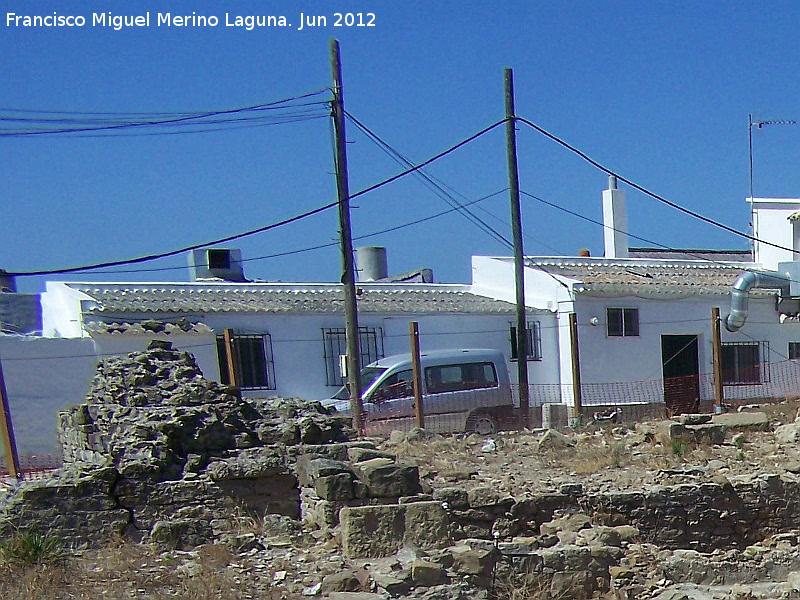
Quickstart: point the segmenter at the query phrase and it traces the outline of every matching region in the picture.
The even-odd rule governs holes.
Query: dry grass
[[[220,544],[202,546],[194,552],[163,552],[152,546],[118,541],[101,549],[61,554],[58,560],[0,560],[0,598],[7,600],[58,600],[68,598],[144,598],[152,600],[181,599],[196,600],[241,599],[252,598],[253,584],[243,575],[245,568],[231,568],[236,558],[227,546]]]
[[[566,600],[566,598],[575,598],[572,594],[555,591],[551,588],[550,579],[536,573],[523,573],[508,571],[498,577],[493,586],[491,596],[492,600]]]

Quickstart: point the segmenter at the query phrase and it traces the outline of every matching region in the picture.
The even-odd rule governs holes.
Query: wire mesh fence
[[[41,454],[35,454],[21,455],[18,457],[21,474],[23,480],[30,480],[45,477],[52,471],[62,465],[62,457],[58,454],[39,453]],[[9,477],[10,473],[7,467],[4,456],[0,454],[0,478]]]
[[[800,360],[793,359],[762,365],[759,369],[738,372],[745,375],[737,379],[730,373],[723,373],[724,402],[722,406],[715,406],[714,379],[711,373],[664,379],[602,383],[588,382],[581,385],[581,423],[586,423],[597,420],[636,421],[648,418],[661,418],[688,412],[713,412],[717,410],[732,410],[744,404],[758,404],[800,399]],[[491,387],[426,395],[423,399],[424,427],[439,433],[473,432],[491,434],[498,430],[513,430],[522,427],[518,386],[500,385]],[[573,425],[574,388],[569,384],[533,384],[529,385],[529,428]],[[407,432],[417,426],[414,398],[408,395],[364,404],[365,426],[367,435],[388,435],[395,430]],[[36,453],[19,456],[20,466],[25,478],[39,477],[62,464],[59,454]],[[7,476],[8,472],[4,457],[0,454],[0,476]]]
[[[723,401],[721,406],[717,406],[713,373],[636,381],[591,383],[582,383],[580,389],[581,409],[579,423],[604,420],[635,421],[651,418],[664,418],[678,414],[730,410],[745,404],[761,404],[800,399],[800,360],[792,360],[760,364],[759,368],[722,373]],[[498,429],[519,429],[522,425],[518,386],[502,386],[497,389],[495,398],[486,395],[460,392],[457,398],[438,395],[423,397],[424,427],[436,432],[448,433],[471,432],[488,433]],[[572,423],[575,390],[571,384],[529,384],[528,427],[565,426]],[[379,408],[369,403],[365,405],[365,425],[368,434],[387,434],[394,430],[408,431],[416,426],[413,396],[388,403]],[[499,402],[497,397],[512,398],[513,406]]]

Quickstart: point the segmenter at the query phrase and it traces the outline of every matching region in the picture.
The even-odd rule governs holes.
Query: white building
[[[225,381],[224,355],[218,345],[225,329],[233,330],[242,381],[240,386],[245,396],[279,395],[315,399],[330,397],[343,383],[338,358],[346,352],[343,292],[340,285],[330,284],[199,282],[182,283],[103,283],[49,282],[42,297],[45,335],[56,337],[91,337],[99,355],[118,354],[144,348],[151,338],[172,339],[176,348],[192,351],[206,377]],[[510,329],[515,309],[512,303],[472,293],[470,285],[398,283],[360,283],[357,290],[362,365],[384,356],[410,351],[409,322],[419,322],[421,350],[468,347],[498,348],[511,360]],[[547,324],[548,335],[554,334],[552,312],[533,310],[530,317]],[[538,361],[530,366],[531,377],[542,378],[545,363]],[[538,348],[555,340],[547,337],[535,340]]]
[[[584,406],[661,403],[680,411],[712,400],[711,308],[718,307],[724,318],[730,313],[732,286],[743,273],[756,272],[780,278],[783,295],[800,293],[782,285],[800,277],[777,272],[778,264],[795,256],[800,243],[797,218],[800,200],[756,199],[752,202],[756,236],[784,248],[756,242],[754,258],[750,251],[649,250],[628,248],[624,192],[612,181],[603,195],[605,257],[528,257],[525,271],[531,404],[572,403],[574,396],[570,314],[576,315],[580,357],[581,396]],[[206,377],[225,380],[227,373],[220,360],[220,337],[226,328],[234,331],[244,396],[278,395],[317,399],[330,396],[342,382],[338,357],[345,352],[343,295],[340,284],[246,282],[237,250],[205,249],[189,257],[194,281],[179,283],[105,283],[49,282],[41,297],[43,338],[33,345],[23,336],[5,336],[0,347],[14,419],[26,432],[33,423],[42,434],[20,436],[20,453],[55,451],[55,410],[82,401],[98,358],[143,349],[152,338],[171,339],[176,347],[193,352]],[[473,256],[473,279],[470,285],[434,284],[429,270],[414,271],[388,282],[384,256],[371,250],[359,259],[358,300],[362,363],[409,350],[409,321],[419,322],[422,350],[459,347],[499,348],[513,363],[512,326],[515,322],[513,260],[509,257]],[[800,356],[800,301],[783,298],[760,282],[742,295],[750,300],[743,325],[735,333],[722,328],[726,399],[800,396],[800,376],[795,358]]]
[[[787,296],[789,280],[800,277],[789,273],[790,265],[778,263],[791,260],[800,246],[800,200],[756,199],[753,203],[756,236],[783,248],[756,241],[754,260],[750,252],[695,250],[670,251],[628,248],[624,193],[611,177],[609,189],[604,192],[605,257],[528,257],[525,271],[526,303],[530,308],[553,311],[557,326],[554,347],[542,351],[558,353],[558,367],[552,380],[531,380],[555,385],[532,389],[533,400],[573,402],[572,349],[569,327],[569,314],[574,313],[577,319],[581,386],[584,406],[664,401],[671,410],[686,410],[713,400],[712,361],[712,307],[719,307],[723,322],[731,310],[731,288],[743,273],[761,273],[762,282],[742,294],[749,299],[742,328],[732,332],[722,326],[721,339],[725,399],[766,398],[800,395],[800,361],[788,360],[800,357],[800,302],[786,298],[781,299],[771,280],[785,278],[783,296]],[[509,301],[513,298],[514,274],[513,259],[506,257],[473,257],[473,291]]]

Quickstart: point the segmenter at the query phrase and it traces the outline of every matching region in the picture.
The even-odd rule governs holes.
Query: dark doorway
[[[668,412],[673,415],[699,412],[699,382],[698,335],[661,335],[662,355],[662,364],[664,384],[664,399]]]

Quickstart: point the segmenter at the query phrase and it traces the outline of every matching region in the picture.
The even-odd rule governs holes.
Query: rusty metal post
[[[569,321],[571,348],[572,376],[573,384],[573,418],[576,425],[580,423],[582,412],[582,397],[581,384],[580,361],[578,335],[577,315],[574,312],[569,314]]]
[[[715,397],[715,403],[719,410],[722,410],[724,399],[724,391],[722,375],[721,331],[720,326],[720,309],[717,307],[712,307],[712,350],[713,370]]]
[[[238,388],[239,383],[237,375],[235,358],[234,357],[234,333],[232,329],[226,328],[223,332],[229,383],[230,385]]]
[[[18,480],[22,477],[13,429],[6,388],[1,363],[0,366],[0,435],[2,438],[3,447],[7,466],[10,474]]]

